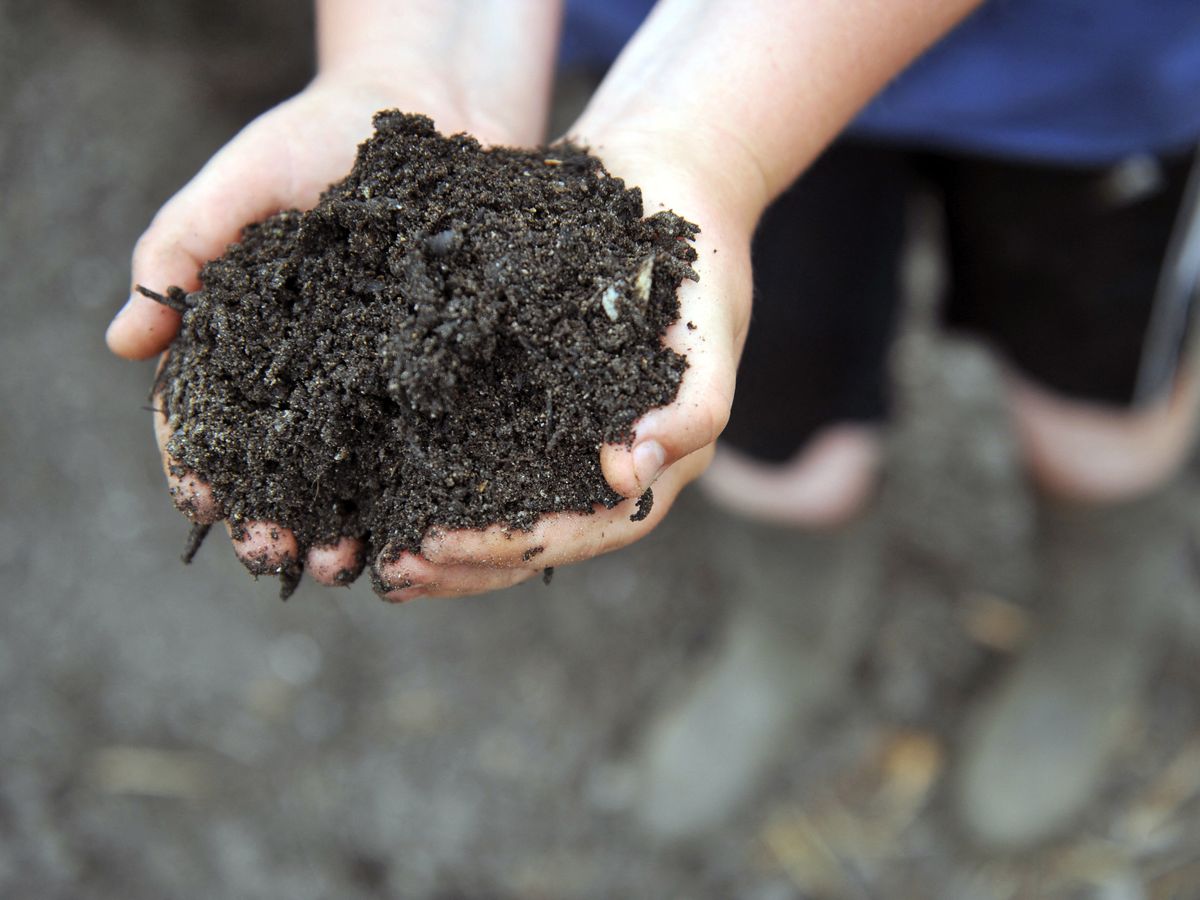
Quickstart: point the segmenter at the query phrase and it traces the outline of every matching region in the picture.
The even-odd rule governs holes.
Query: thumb
[[[680,317],[664,334],[664,344],[686,356],[688,364],[675,399],[668,405],[650,411],[634,424],[631,443],[603,445],[600,457],[602,471],[611,488],[626,498],[639,497],[672,464],[714,443],[727,424],[733,400],[738,361],[748,328],[751,288],[749,238],[736,217],[708,214],[696,220],[705,223],[697,243],[699,281],[686,281],[679,286]]]
[[[722,353],[716,346],[724,342],[700,340],[703,326],[697,326],[686,346],[668,336],[669,343],[687,355],[689,366],[684,374],[677,397],[671,404],[651,411],[635,423],[633,441],[628,445],[606,444],[601,450],[601,465],[604,476],[612,488],[624,497],[636,497],[645,492],[669,465],[715,442],[727,423],[733,396],[736,366],[733,352]],[[685,327],[682,322],[672,328]]]
[[[192,291],[199,286],[198,271],[203,262],[219,256],[247,224],[264,218],[285,206],[287,167],[275,154],[288,151],[253,124],[218,153],[186,186],[162,207],[136,245],[132,262],[132,282],[163,294],[172,285]],[[105,341],[114,354],[130,359],[145,359],[164,350],[178,331],[180,313],[133,291],[108,328]]]

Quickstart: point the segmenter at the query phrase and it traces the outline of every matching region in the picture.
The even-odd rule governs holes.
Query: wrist
[[[603,159],[610,172],[643,191],[648,215],[658,211],[660,204],[698,222],[702,228],[712,229],[712,222],[719,222],[731,240],[743,235],[747,239],[772,196],[764,172],[748,147],[712,122],[673,122],[660,117],[651,120],[631,116],[612,123],[587,114],[568,132],[569,139],[586,146]]]
[[[559,18],[558,3],[551,0],[318,0],[318,54],[320,77],[334,79],[368,79],[388,86],[396,98],[394,103],[409,111],[429,113],[442,132],[468,131],[485,143],[531,145],[543,141],[553,70]]]
[[[320,70],[307,89],[314,93],[327,93],[340,98],[353,97],[356,103],[370,107],[371,111],[394,108],[407,112],[430,116],[439,132],[447,135],[465,132],[475,137],[486,145],[516,145],[534,142],[517,123],[496,118],[491,111],[474,104],[461,92],[454,90],[450,81],[418,66],[408,72],[393,63],[384,66],[376,66],[364,62],[343,66],[333,66]]]

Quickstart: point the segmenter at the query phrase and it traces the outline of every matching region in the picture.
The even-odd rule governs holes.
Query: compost
[[[628,442],[635,419],[675,398],[687,360],[663,344],[664,331],[679,317],[677,290],[684,278],[694,278],[696,226],[667,210],[645,218],[640,191],[611,176],[587,149],[565,143],[534,149],[484,148],[469,135],[441,136],[427,117],[388,111],[375,115],[375,134],[361,145],[353,169],[308,211],[288,210],[248,227],[223,256],[202,266],[199,290],[144,291],[182,312],[181,329],[156,380],[155,393],[173,433],[166,447],[177,465],[205,479],[235,530],[248,521],[265,520],[290,528],[303,548],[349,536],[363,540],[368,563],[382,552],[416,551],[429,528],[480,528],[498,523],[525,530],[546,514],[611,507],[622,500],[600,474],[599,449],[604,442]]]

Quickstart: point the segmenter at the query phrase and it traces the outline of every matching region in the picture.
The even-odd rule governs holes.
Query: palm
[[[690,359],[678,398],[671,405],[650,412],[635,425],[635,441],[650,437],[665,447],[669,465],[653,485],[654,499],[650,515],[634,520],[635,500],[648,484],[630,448],[614,445],[603,447],[601,461],[606,480],[629,501],[608,510],[598,506],[592,515],[561,514],[544,517],[529,533],[514,535],[501,525],[485,530],[436,534],[426,539],[420,556],[409,554],[380,567],[386,581],[423,585],[397,593],[400,598],[422,594],[446,595],[475,593],[530,577],[542,568],[578,561],[620,548],[648,534],[665,516],[680,490],[706,468],[732,401],[733,375],[746,331],[750,298],[749,227],[728,215],[709,192],[689,183],[687,174],[634,155],[621,155],[611,145],[603,155],[609,170],[642,188],[647,214],[669,205],[703,228],[696,242],[698,282],[684,282],[680,289],[681,317],[667,332],[666,343]]]
[[[397,601],[420,595],[462,595],[494,590],[520,582],[546,567],[572,562],[621,547],[645,535],[664,517],[680,489],[706,468],[732,399],[733,370],[745,332],[749,293],[748,226],[731,217],[706,188],[654,158],[606,147],[603,154],[610,170],[643,189],[647,213],[670,205],[704,228],[697,241],[699,283],[686,282],[680,291],[682,315],[666,336],[668,344],[688,356],[690,365],[675,403],[644,416],[634,429],[638,439],[653,438],[670,464],[661,474],[639,465],[629,447],[607,446],[600,457],[606,479],[621,495],[636,499],[654,479],[655,500],[651,514],[635,522],[633,501],[587,515],[563,514],[544,517],[528,534],[512,537],[502,528],[442,533],[427,539],[420,554],[382,552],[376,566],[387,597]],[[398,98],[393,91],[370,83],[318,83],[253,122],[164,207],[136,247],[133,280],[159,292],[171,285],[194,289],[200,264],[221,254],[246,223],[258,221],[282,209],[311,207],[326,187],[349,171],[357,144],[370,133],[372,112],[390,106],[429,111],[443,132],[469,130],[488,142],[513,143],[513,136],[480,129],[449,106],[438,107],[426,97]],[[109,330],[109,345],[121,355],[141,359],[164,350],[178,329],[178,313],[139,296]],[[234,549],[256,571],[294,568],[301,551],[290,531],[272,523],[250,522],[240,528]],[[344,539],[337,545],[307,549],[303,567],[318,582],[335,585],[362,568],[362,546],[358,541]],[[222,513],[207,486],[192,473],[182,472],[163,451],[163,461],[174,502],[199,524],[220,519]],[[155,415],[160,451],[170,435],[165,418]]]
[[[140,240],[133,256],[133,282],[162,293],[172,285],[194,290],[201,264],[220,255],[248,223],[259,221],[283,209],[312,207],[326,187],[349,171],[358,143],[370,134],[372,114],[380,108],[398,107],[429,112],[446,131],[472,130],[472,123],[450,103],[441,103],[430,93],[412,88],[403,96],[387,85],[370,81],[317,80],[310,88],[255,120],[209,162],[203,170],[164,206]],[[138,360],[164,351],[179,328],[178,312],[137,294],[109,328],[109,346],[120,355]],[[250,522],[240,529],[234,547],[243,561],[260,571],[289,568],[299,561],[299,548],[291,532],[272,523]],[[172,497],[178,506],[200,525],[221,519],[221,509],[206,485],[194,473],[182,472],[164,450],[171,431],[161,413],[156,413],[156,434]],[[347,574],[361,569],[362,548],[357,541],[345,540],[334,546],[310,548],[304,565],[315,579],[328,584],[343,583]],[[485,139],[507,141],[509,136],[485,130]]]

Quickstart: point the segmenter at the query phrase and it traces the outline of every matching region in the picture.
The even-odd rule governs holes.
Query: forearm
[[[595,143],[657,141],[661,153],[699,170],[752,219],[799,174],[886,82],[980,2],[976,0],[782,0],[770,3],[739,0],[662,0],[619,59],[572,133]]]
[[[318,63],[322,75],[349,73],[393,81],[403,86],[407,97],[413,95],[413,81],[419,82],[420,92],[441,95],[431,98],[441,109],[453,104],[485,140],[499,138],[531,144],[542,140],[552,84],[561,13],[561,0],[317,0]]]

